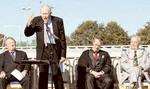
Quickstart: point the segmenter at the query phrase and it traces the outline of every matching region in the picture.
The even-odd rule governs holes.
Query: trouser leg
[[[48,89],[48,72],[40,72],[39,81],[39,89]]]
[[[110,89],[111,83],[112,85],[112,80],[109,76],[105,76],[104,81],[105,85],[104,89]]]
[[[6,80],[2,78],[0,78],[0,89],[6,89],[7,83],[6,85]]]
[[[86,85],[87,89],[94,89],[94,76],[93,76],[89,74],[87,74],[86,77]]]
[[[101,76],[101,78],[96,79],[96,85],[98,88],[99,89],[110,89],[110,87],[112,84],[112,80],[109,75],[105,74],[107,75]]]
[[[26,75],[24,79],[23,77],[23,80],[20,82],[23,88],[24,89],[31,89],[31,86],[29,86],[29,76]],[[31,83],[31,82],[30,81],[30,83]]]
[[[137,81],[137,87],[138,89],[142,89],[142,82],[141,84],[142,80],[141,76],[140,76]]]
[[[145,72],[143,73],[147,81],[150,83],[150,78],[148,74],[148,72]]]
[[[51,65],[52,75],[52,79],[54,83],[55,89],[64,89],[63,79],[62,76],[60,68],[58,64],[56,63],[52,64]]]
[[[48,89],[48,67],[50,66],[46,65],[43,65],[41,66],[43,70],[41,72],[40,70],[39,77],[39,89]]]

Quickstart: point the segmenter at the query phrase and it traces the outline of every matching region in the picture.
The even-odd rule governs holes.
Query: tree
[[[102,24],[99,24],[95,21],[89,21],[91,20],[83,22],[80,26],[79,24],[78,28],[71,34],[69,45],[90,45],[93,43],[91,42],[93,37],[97,37],[103,40],[103,43],[106,45],[116,45],[129,44],[129,38],[127,32],[125,32],[123,28],[119,25],[118,26],[117,22],[112,21],[106,24],[108,25],[104,26],[104,24],[100,23]]]
[[[149,45],[150,43],[150,22],[147,22],[144,26],[144,27],[140,29],[137,33],[137,36],[138,34],[141,38],[141,42],[142,41],[141,43],[144,45]]]
[[[105,34],[104,32],[105,38],[104,37],[105,44],[114,45],[118,45],[129,44],[129,37],[127,33],[128,32],[125,32],[123,28],[119,25],[118,26],[117,22],[111,21],[109,22],[108,22],[105,28]]]
[[[91,42],[94,36],[100,37],[100,34],[102,30],[104,27],[104,25],[103,24],[99,24],[95,21],[94,21],[89,20],[84,22],[80,25],[79,25],[75,31],[75,32],[72,33],[70,37],[70,40],[69,45],[90,45],[93,43]]]
[[[3,42],[4,35],[0,33],[0,48],[2,46]]]

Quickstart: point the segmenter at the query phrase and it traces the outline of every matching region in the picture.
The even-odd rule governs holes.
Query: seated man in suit
[[[86,89],[84,88],[91,89],[110,89],[110,85],[112,84],[112,79],[110,74],[111,68],[111,61],[110,57],[108,53],[104,51],[99,49],[101,45],[102,41],[97,38],[94,38],[93,41],[93,45],[92,49],[87,50],[83,52],[78,61],[77,72],[77,89]]]
[[[149,53],[146,49],[142,48],[139,48],[140,42],[141,42],[141,38],[138,36],[133,36],[131,39],[130,44],[130,48],[126,49],[128,48],[122,50],[121,59],[121,63],[122,73],[124,73],[123,76],[124,78],[123,79],[127,79],[127,77],[132,85],[132,83],[139,86],[135,86],[139,89],[142,89],[141,82],[142,77],[140,76],[144,75],[148,82],[150,82],[150,79],[148,75],[148,72],[147,72],[150,67],[150,62]],[[123,82],[125,80],[121,81]]]
[[[5,40],[5,43],[6,51],[1,54],[0,55],[0,89],[6,89],[7,84],[11,82],[12,81],[16,81],[20,82],[21,86],[22,84],[23,89],[29,89],[29,77],[27,75],[28,69],[29,67],[25,65],[20,65],[14,62],[15,61],[24,60],[28,60],[26,53],[22,51],[16,50],[16,42],[13,38],[9,37]],[[22,73],[23,79],[18,79],[14,76],[13,72],[16,70],[20,71],[21,75]]]

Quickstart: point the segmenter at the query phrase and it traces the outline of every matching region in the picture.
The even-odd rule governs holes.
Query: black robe
[[[111,61],[110,57],[108,53],[102,50],[99,50],[99,58],[96,62],[96,63],[94,62],[93,51],[91,50],[87,50],[83,52],[78,61],[77,68],[77,81],[76,88],[79,89],[85,89],[86,87],[85,88],[86,82],[86,74],[89,73],[89,72],[91,69],[96,71],[98,72],[102,70],[102,72],[103,70],[105,74],[110,74],[111,68]]]

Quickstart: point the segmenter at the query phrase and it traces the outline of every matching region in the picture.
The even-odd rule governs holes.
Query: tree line
[[[91,42],[93,37],[95,36],[101,39],[102,39],[104,45],[127,45],[131,42],[130,41],[131,36],[129,36],[127,31],[121,27],[122,26],[117,23],[118,22],[112,21],[108,22],[106,25],[102,23],[97,23],[97,21],[87,20],[89,21],[86,21],[79,25],[75,31],[69,36],[71,37],[67,37],[67,44],[73,46],[86,45],[90,45],[93,43]],[[141,38],[142,42],[140,42],[144,45],[149,45],[150,43],[150,22],[147,22],[143,27],[139,29],[137,33],[136,33],[132,35],[137,35],[141,36]]]

